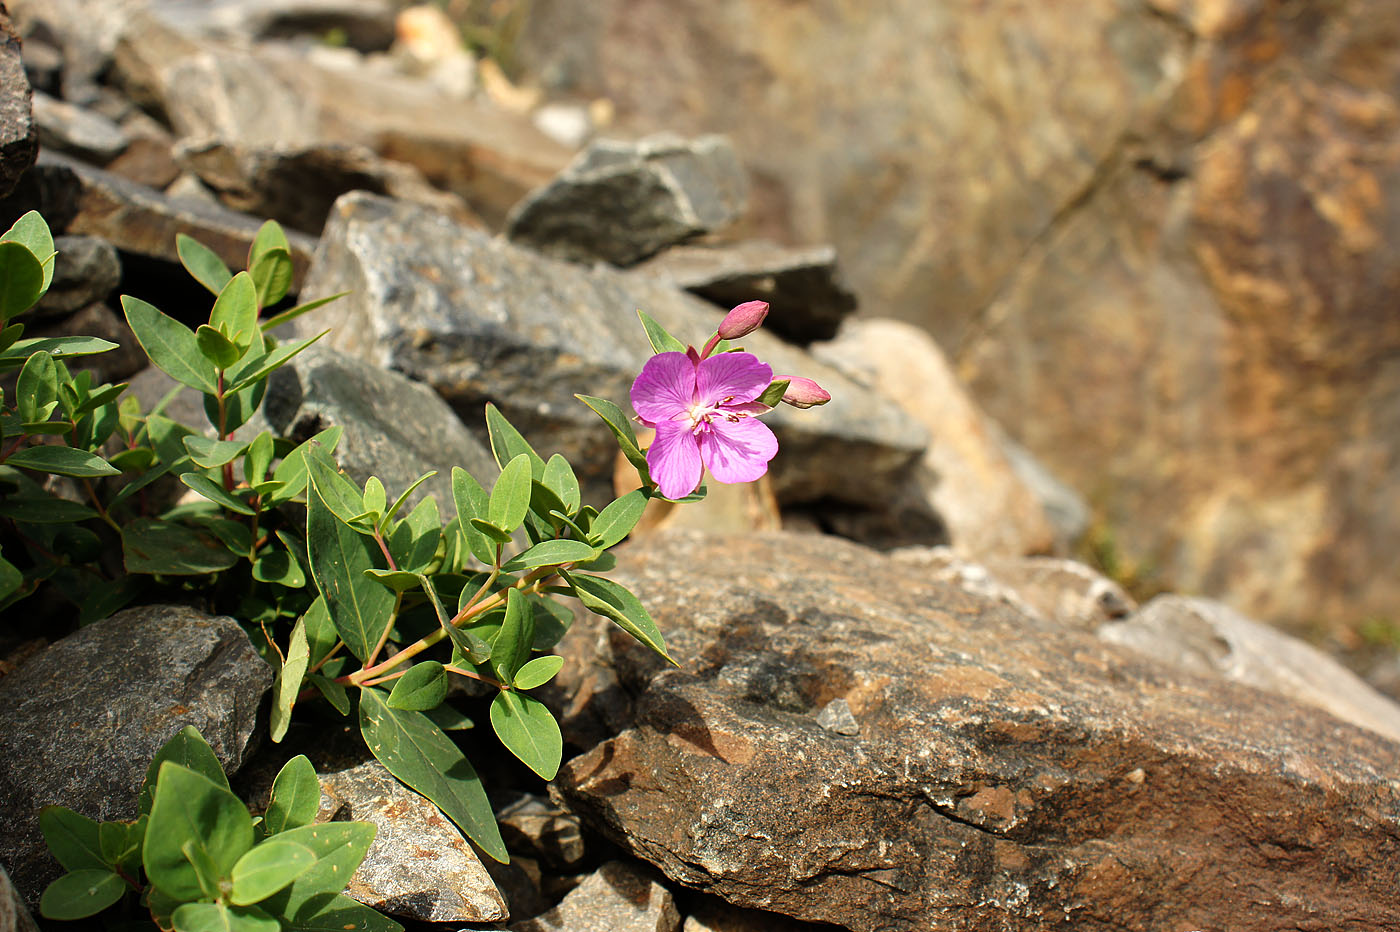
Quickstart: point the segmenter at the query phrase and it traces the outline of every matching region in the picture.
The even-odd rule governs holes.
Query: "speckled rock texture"
[[[671,894],[658,880],[650,869],[620,861],[612,861],[603,865],[573,890],[553,909],[539,916],[511,926],[511,932],[680,932],[680,916]]]
[[[21,60],[21,42],[4,5],[0,3],[0,199],[9,194],[20,176],[34,162],[38,149],[38,134],[32,112],[32,89]]]
[[[868,932],[971,929],[1149,932],[1165,929],[1394,929],[1400,919],[1395,867],[1400,857],[1400,745],[1307,707],[1222,680],[1177,671],[952,586],[915,579],[888,558],[828,538],[775,534],[722,537],[677,533],[655,536],[622,557],[617,576],[643,596],[681,667],[671,670],[619,637],[610,638],[618,681],[635,697],[633,727],[567,763],[555,785],[564,804],[684,885],[713,892],[733,903]],[[857,728],[839,727],[844,716],[822,713],[843,699]]]
[[[190,724],[199,730],[229,773],[239,768],[252,735],[262,695],[272,683],[273,673],[232,618],[210,616],[185,607],[160,605],[129,609],[80,630],[48,647],[0,681],[0,825],[0,855],[22,895],[34,906],[44,886],[62,871],[48,855],[38,828],[37,811],[41,806],[59,803],[97,820],[130,819],[137,816],[137,796],[152,756],[173,734]]]

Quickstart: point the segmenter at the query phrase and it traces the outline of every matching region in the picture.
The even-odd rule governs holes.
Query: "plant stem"
[[[374,666],[378,656],[386,643],[393,628],[402,603],[403,593],[399,591],[396,595],[394,607],[377,642],[365,664],[366,668]]]

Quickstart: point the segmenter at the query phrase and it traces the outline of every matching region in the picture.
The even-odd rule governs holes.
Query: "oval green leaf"
[[[530,458],[526,453],[520,453],[513,457],[503,469],[492,490],[488,506],[488,517],[491,524],[502,531],[511,532],[519,528],[528,512],[531,497],[532,481]]]
[[[176,248],[180,261],[189,274],[214,295],[218,295],[233,276],[222,260],[210,249],[188,235],[181,233],[176,235]]]
[[[544,566],[550,566],[590,560],[597,556],[597,550],[590,544],[580,541],[565,539],[545,540],[524,551],[502,565],[503,572],[514,572]]]
[[[246,906],[260,902],[288,885],[317,862],[317,857],[310,849],[294,842],[273,838],[258,845],[244,854],[232,868],[232,889],[229,901],[236,906]]]
[[[45,444],[18,449],[3,462],[7,465],[78,478],[94,478],[121,474],[120,471],[95,454],[69,447]]]
[[[95,915],[118,901],[127,890],[131,889],[119,876],[110,870],[89,869],[72,872],[57,879],[44,890],[40,902],[40,914],[46,918],[57,920],[75,920]]]
[[[562,736],[557,722],[544,704],[527,695],[510,690],[504,690],[497,694],[490,707],[490,717],[493,728],[501,742],[519,759],[545,780],[552,780],[556,774],[562,759]]]
[[[229,878],[234,865],[253,846],[253,824],[245,805],[225,787],[217,785],[204,776],[170,761],[161,764],[143,847],[143,861],[149,880],[168,895],[186,901],[206,896],[206,886]],[[211,871],[215,874],[201,882],[200,873]]]
[[[535,688],[544,684],[554,677],[563,666],[564,658],[556,655],[548,655],[534,658],[521,667],[515,676],[513,686],[519,690],[526,690]]]
[[[264,824],[270,834],[274,835],[312,823],[318,811],[321,797],[320,786],[314,767],[305,755],[297,755],[288,761],[280,770],[274,781],[267,809],[264,814]]]
[[[642,516],[648,500],[645,492],[639,489],[630,492],[617,499],[604,508],[593,521],[589,529],[589,539],[597,548],[605,550],[622,541],[634,528]]]
[[[439,705],[446,697],[449,683],[445,669],[440,662],[431,660],[416,664],[396,680],[387,701],[391,708],[416,711],[425,711]]]

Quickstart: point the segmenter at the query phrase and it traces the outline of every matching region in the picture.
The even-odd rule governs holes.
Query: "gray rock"
[[[98,79],[111,65],[115,47],[131,21],[149,6],[150,0],[9,0],[8,5],[24,34],[39,30],[53,37],[62,51],[63,67],[62,83],[63,99],[85,107],[99,97]]]
[[[317,343],[271,376],[262,415],[277,434],[301,441],[330,426],[341,426],[344,432],[335,453],[338,464],[361,485],[371,475],[380,477],[392,499],[427,471],[436,470],[438,474],[418,488],[410,499],[409,507],[432,493],[443,516],[455,515],[450,479],[451,467],[459,465],[488,486],[498,471],[489,449],[463,425],[446,403],[429,387]],[[313,312],[314,324],[324,327],[320,312]]]
[[[97,355],[82,357],[69,361],[68,366],[73,371],[88,370],[93,373],[93,386],[106,382],[115,383],[128,379],[149,366],[148,359],[124,318],[104,303],[93,303],[60,321],[41,320],[37,322],[46,326],[26,327],[26,337],[94,336],[117,344],[117,348]],[[197,425],[207,420],[199,407]],[[152,398],[146,409],[157,400]]]
[[[702,343],[723,316],[704,302],[651,280],[633,279],[606,267],[588,269],[544,258],[454,223],[439,213],[354,192],[338,201],[324,232],[303,300],[350,289],[353,294],[317,312],[314,322],[295,322],[302,331],[331,327],[330,346],[433,386],[469,425],[481,422],[483,402],[494,400],[544,456],[562,451],[594,490],[610,490],[616,446],[599,420],[571,395],[581,393],[605,397],[627,409],[630,385],[652,351],[634,313],[642,307],[681,339]],[[813,377],[834,396],[830,404],[804,412],[781,406],[765,418],[784,446],[771,466],[776,494],[787,502],[823,498],[878,505],[924,449],[926,434],[905,413],[804,353],[760,331],[745,339],[745,345],[780,373]]]
[[[0,5],[0,199],[13,190],[21,174],[33,164],[38,151],[38,137],[31,110],[32,90],[21,59],[20,39],[3,7]]]
[[[347,46],[366,51],[379,51],[389,48],[394,39],[397,4],[392,0],[203,0],[193,3],[188,0],[151,0],[152,9],[174,28],[188,35],[216,38],[263,39],[302,36],[319,40],[332,33],[342,37]]]
[[[506,844],[513,851],[521,851],[547,863],[557,869],[577,868],[585,854],[585,847],[577,817],[564,811],[547,799],[530,794],[521,795],[495,813]]]
[[[129,143],[127,135],[117,123],[94,112],[36,92],[33,97],[33,115],[41,145],[104,166],[123,152]]]
[[[130,819],[137,815],[137,796],[152,755],[177,731],[190,724],[201,732],[229,773],[240,767],[256,722],[259,705],[274,676],[233,618],[208,616],[186,607],[162,605],[129,609],[80,630],[50,646],[0,682],[0,819],[8,828],[0,839],[0,859],[10,867],[15,884],[27,901],[35,905],[44,886],[61,872],[48,855],[38,828],[37,809],[59,803],[97,820]]]
[[[54,265],[52,281],[48,291],[36,306],[35,314],[58,315],[70,314],[93,303],[105,300],[117,287],[121,277],[121,264],[115,247],[105,239],[93,236],[62,235],[55,237],[54,247],[57,254]]]
[[[627,862],[612,861],[605,864],[564,897],[557,907],[542,915],[510,926],[512,932],[680,932],[680,917],[670,892],[655,879],[653,871]]]
[[[1108,642],[1128,647],[1172,668],[1198,674],[1212,674],[1323,709],[1339,719],[1400,742],[1400,706],[1373,689],[1336,661],[1304,642],[1248,618],[1214,600],[1173,595],[1157,596],[1125,621],[1107,623],[1097,629],[1099,637]]]
[[[971,929],[1136,932],[1165,929],[1389,928],[1400,920],[1393,866],[1400,857],[1400,784],[1394,771],[1398,744],[1302,704],[1210,676],[1163,672],[1155,662],[960,589],[920,579],[886,557],[830,538],[788,534],[728,536],[662,533],[623,549],[615,577],[641,594],[680,666],[674,669],[624,638],[610,640],[612,662],[636,699],[635,726],[566,763],[552,786],[569,809],[677,882],[740,905],[869,932]],[[820,726],[818,713],[837,697],[845,698],[861,730],[845,737]]]
[[[404,787],[376,760],[322,777],[323,815],[373,823],[378,829],[370,851],[346,887],[346,894],[363,903],[395,916],[427,922],[499,922],[508,918],[504,901],[472,847],[432,803]]]
[[[772,306],[764,327],[798,345],[834,338],[842,320],[857,308],[856,297],[839,278],[835,248],[827,246],[793,248],[762,241],[748,241],[728,245],[676,246],[635,267],[636,274],[653,274],[727,309],[749,300],[765,300]]]
[[[1055,551],[1060,554],[1072,553],[1089,529],[1092,516],[1089,506],[1081,495],[1051,472],[1041,460],[1007,434],[997,422],[989,420],[993,435],[1012,468],[1021,481],[1039,501],[1055,535]]]
[[[15,889],[4,867],[0,864],[0,932],[38,932],[38,928],[26,905]]]
[[[554,181],[530,194],[512,210],[506,222],[510,239],[553,256],[581,262],[600,260],[621,266],[630,265],[684,240],[725,227],[742,215],[747,197],[747,178],[731,144],[722,136],[705,136],[688,142],[672,135],[658,135],[633,143],[608,140],[593,141]]]

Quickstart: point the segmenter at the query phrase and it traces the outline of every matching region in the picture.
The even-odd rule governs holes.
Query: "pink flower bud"
[[[769,302],[759,301],[749,301],[734,307],[721,322],[718,329],[718,338],[724,340],[734,340],[747,335],[758,329],[763,324],[770,307]]]
[[[804,409],[824,404],[831,400],[831,395],[814,381],[808,378],[785,376],[777,376],[776,380],[788,379],[790,384],[781,401],[791,406]]]

